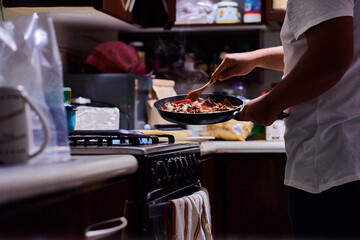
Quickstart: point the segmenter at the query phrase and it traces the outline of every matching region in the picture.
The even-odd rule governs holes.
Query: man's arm
[[[316,97],[327,91],[337,83],[342,77],[352,62],[353,58],[353,17],[339,17],[324,22],[309,29],[305,34],[308,45],[308,49],[302,56],[291,72],[273,89],[269,93],[246,104],[240,116],[240,120],[249,120],[262,125],[270,125],[285,108],[299,104]]]
[[[218,79],[222,81],[235,76],[242,76],[247,74],[251,71],[256,67],[260,67],[269,69],[282,71],[284,69],[283,54],[283,49],[281,45],[277,47],[273,47],[261,49],[249,52],[240,53],[226,54],[222,62],[217,69],[213,72],[212,77]]]

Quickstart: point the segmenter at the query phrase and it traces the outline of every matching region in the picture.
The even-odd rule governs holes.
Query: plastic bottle
[[[256,23],[261,22],[261,0],[245,0],[244,3],[244,13],[243,22],[246,23]]]

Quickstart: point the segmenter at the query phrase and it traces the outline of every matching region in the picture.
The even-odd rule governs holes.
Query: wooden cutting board
[[[148,135],[159,135],[170,134],[174,136],[176,138],[182,138],[191,137],[192,135],[192,131],[190,130],[155,130],[135,130],[141,132]]]

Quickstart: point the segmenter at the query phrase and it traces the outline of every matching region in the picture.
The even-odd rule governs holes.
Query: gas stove
[[[200,154],[200,147],[199,143],[175,142],[174,136],[170,135],[146,135],[140,132],[125,130],[114,130],[108,131],[89,130],[85,131],[73,131],[69,132],[69,141],[72,155],[95,155],[118,154],[129,154],[134,156],[138,159],[139,167],[137,173],[140,187],[145,187],[142,198],[153,199],[167,192],[171,189],[182,187],[186,185],[198,182],[198,173]]]
[[[192,148],[199,148],[199,143],[179,142],[175,142],[175,138],[171,135],[146,135],[140,132],[120,129],[121,130],[91,130],[69,131],[69,142],[71,149],[71,154],[75,155],[88,154],[122,154],[141,155],[175,151]]]
[[[128,201],[126,207],[125,215],[129,222],[127,235],[135,237],[133,239],[167,239],[163,235],[166,231],[166,220],[171,216],[172,206],[169,200],[189,195],[201,189],[199,170],[200,164],[200,146],[198,143],[176,142],[173,135],[146,135],[139,132],[124,130],[114,130],[112,131],[71,131],[69,134],[69,142],[72,154],[130,154],[136,157],[138,161],[138,169],[129,180],[129,189],[131,189]]]

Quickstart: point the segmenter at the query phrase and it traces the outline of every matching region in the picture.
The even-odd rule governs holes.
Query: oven
[[[175,199],[190,195],[201,189],[201,185],[199,177],[200,147],[199,143],[175,142],[173,135],[147,135],[137,132],[125,130],[103,131],[71,131],[69,134],[69,140],[72,154],[129,154],[133,155],[137,158],[139,165],[137,172],[131,178],[130,183],[132,191],[131,191],[124,210],[124,214],[128,221],[128,225],[124,232],[123,239],[167,239],[169,232],[169,222],[173,213],[173,206],[169,200]]]

